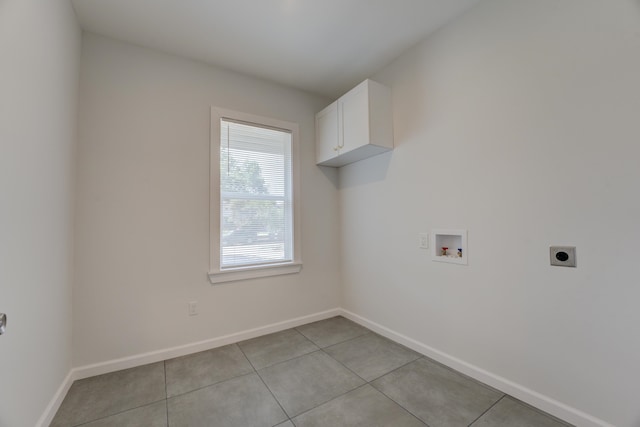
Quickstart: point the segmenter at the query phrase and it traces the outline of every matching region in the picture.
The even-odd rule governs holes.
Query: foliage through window
[[[220,269],[292,262],[294,258],[293,245],[292,148],[292,133],[288,130],[274,128],[222,118],[220,124]]]

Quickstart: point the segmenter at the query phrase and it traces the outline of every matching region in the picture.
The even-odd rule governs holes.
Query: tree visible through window
[[[289,131],[264,127],[259,125],[232,121],[227,119],[220,119],[220,193],[221,197],[220,228],[221,233],[220,244],[221,268],[226,268],[287,262],[293,260],[292,169],[291,160],[292,136]]]

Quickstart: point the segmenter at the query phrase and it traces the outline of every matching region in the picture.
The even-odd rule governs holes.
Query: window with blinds
[[[220,269],[226,269],[292,262],[294,257],[293,243],[292,148],[292,136],[291,131],[223,118],[220,121]]]

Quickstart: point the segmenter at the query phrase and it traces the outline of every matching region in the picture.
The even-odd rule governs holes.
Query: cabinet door
[[[342,129],[342,137],[340,143],[340,152],[345,153],[369,143],[369,117],[368,94],[368,86],[365,82],[352,90],[338,100],[339,106],[339,124]]]
[[[334,102],[323,110],[316,114],[316,121],[315,125],[316,131],[316,162],[319,163],[330,159],[338,155],[337,149],[339,142],[338,109],[337,102]]]

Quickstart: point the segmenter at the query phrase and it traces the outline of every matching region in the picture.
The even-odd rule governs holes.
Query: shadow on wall
[[[433,118],[429,111],[428,101],[432,98],[429,92],[427,82],[428,77],[424,71],[429,69],[430,65],[421,53],[423,46],[419,45],[413,48],[414,54],[404,54],[393,63],[373,77],[373,79],[390,88],[392,93],[393,130],[395,148],[413,140],[422,134],[422,129],[429,127],[429,123]]]
[[[393,154],[393,150],[341,167],[339,173],[338,189],[342,189],[355,187],[385,180]]]
[[[330,181],[334,188],[338,188],[339,184],[339,169],[337,168],[326,166],[322,166],[316,165],[329,181]]]

